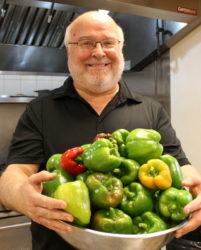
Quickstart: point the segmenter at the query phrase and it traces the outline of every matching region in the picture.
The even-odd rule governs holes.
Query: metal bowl
[[[58,233],[61,237],[76,248],[83,250],[135,250],[133,249],[140,250],[157,250],[166,245],[170,241],[174,238],[174,232],[185,225],[187,222],[186,220],[174,227],[166,230],[154,233],[144,234],[120,234],[106,233],[97,231],[90,229],[83,228],[71,225],[69,226],[73,229],[71,232],[63,233]]]

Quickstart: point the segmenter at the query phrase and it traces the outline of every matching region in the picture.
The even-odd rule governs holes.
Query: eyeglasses
[[[113,48],[117,46],[120,42],[119,40],[112,38],[108,38],[110,39],[105,39],[101,41],[88,40],[88,39],[77,41],[79,42],[70,42],[67,44],[73,44],[78,46],[82,48],[83,49],[88,50],[92,50],[96,47],[97,43],[100,43],[103,50],[104,48],[105,50]]]

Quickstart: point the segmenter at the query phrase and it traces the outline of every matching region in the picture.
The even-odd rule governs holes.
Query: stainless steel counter
[[[30,224],[31,222],[29,218],[15,211],[9,210],[4,207],[0,203],[0,249],[5,250],[31,250],[31,239]],[[0,148],[0,166],[4,166],[5,164],[7,154],[10,141],[18,120],[25,108],[27,103],[31,101],[35,97],[2,97],[0,100],[0,142],[1,140]]]
[[[0,249],[11,250],[23,250],[21,249],[31,250],[31,237],[30,226],[31,222],[29,218],[15,211],[9,210],[4,207],[0,204]]]
[[[31,225],[30,219],[25,216],[20,215],[22,216],[16,216],[1,218],[0,221],[0,249],[5,250],[31,250],[32,248],[32,242],[30,228],[30,223]]]

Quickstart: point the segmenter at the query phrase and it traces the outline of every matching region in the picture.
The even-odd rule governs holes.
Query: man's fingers
[[[41,196],[37,198],[37,204],[35,204],[39,207],[41,207],[51,209],[65,209],[67,205],[63,200],[61,200],[49,197],[44,195],[38,194],[36,195]]]
[[[29,181],[30,183],[35,185],[40,184],[43,182],[52,180],[53,179],[57,176],[55,173],[51,173],[47,171],[43,170],[45,171],[42,171],[38,173],[32,175],[29,179]]]
[[[184,213],[188,214],[200,209],[201,209],[201,196],[199,196],[193,200],[184,207]]]
[[[72,222],[74,218],[73,217],[72,215],[63,211],[66,208],[67,204],[62,200],[52,198],[41,194],[41,186],[42,182],[47,181],[54,179],[57,175],[53,173],[49,173],[48,171],[41,171],[41,172],[31,175],[27,183],[29,188],[29,192],[33,191],[32,192],[32,196],[31,194],[28,204],[29,209],[27,210],[29,211],[28,216],[33,220],[38,223],[55,231],[62,232],[66,232],[71,231],[71,227],[66,223],[62,223],[62,220]],[[33,192],[34,189],[37,192]]]
[[[184,179],[182,182],[183,185],[188,187],[197,186],[195,185],[200,185],[201,181],[201,178],[198,174],[197,176],[195,175],[190,177],[192,178],[190,179]]]
[[[188,233],[192,231],[193,231],[200,226],[201,222],[201,215],[200,211],[195,211],[189,221],[185,226],[180,229],[176,231],[175,236],[177,238],[179,238]]]
[[[70,222],[72,222],[74,218],[73,217],[72,215],[66,212],[54,209],[47,209],[39,207],[38,209],[37,207],[37,211],[38,217],[44,217],[48,219],[62,220]]]
[[[43,217],[39,217],[37,221],[36,222],[43,225],[44,226],[55,231],[60,232],[68,232],[72,231],[72,229],[67,223],[63,223],[63,222],[58,220],[48,219]]]

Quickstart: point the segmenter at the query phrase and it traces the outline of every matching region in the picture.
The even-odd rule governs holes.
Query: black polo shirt
[[[168,153],[177,158],[181,165],[188,164],[189,162],[184,153],[172,127],[168,116],[162,105],[152,99],[130,91],[122,80],[119,84],[120,88],[119,91],[99,116],[90,105],[82,98],[78,94],[74,88],[71,76],[65,82],[63,86],[52,91],[48,95],[37,98],[28,104],[26,109],[20,119],[13,137],[8,158],[8,164],[15,163],[37,163],[41,164],[41,169],[44,169],[45,163],[50,156],[56,153],[62,153],[69,148],[82,145],[83,144],[90,143],[97,133],[110,133],[120,128],[124,128],[130,131],[136,128],[144,128],[157,130],[162,136],[161,142],[164,147],[164,154]],[[68,249],[64,242],[53,231],[33,223],[32,227],[33,235],[34,249],[40,250],[41,249],[47,250],[52,249]]]

